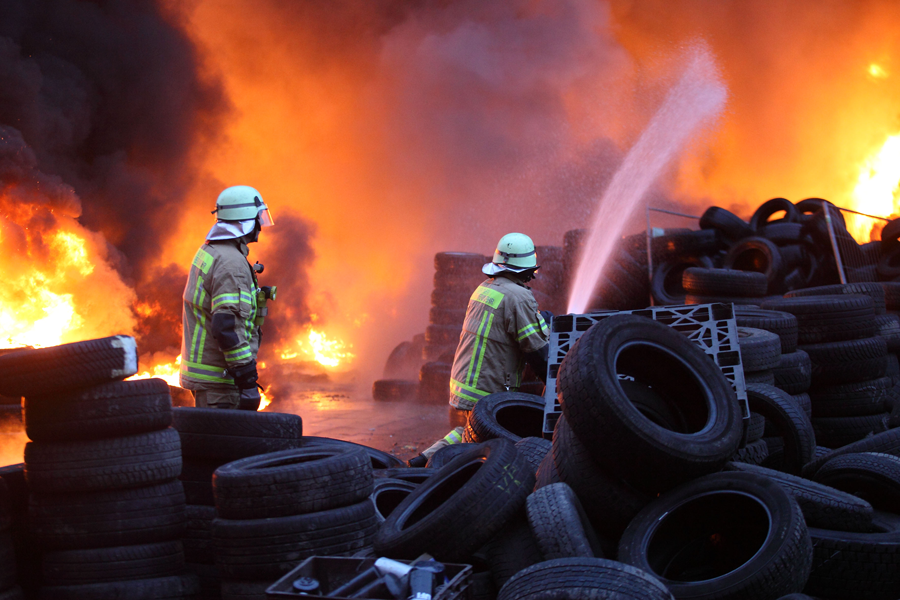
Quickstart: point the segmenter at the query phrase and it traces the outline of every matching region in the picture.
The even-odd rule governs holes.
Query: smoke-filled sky
[[[0,123],[32,153],[44,186],[69,186],[67,216],[86,229],[112,274],[142,302],[156,303],[137,322],[149,351],[177,343],[182,273],[210,225],[215,194],[229,184],[255,185],[272,208],[276,223],[251,250],[251,259],[268,265],[260,283],[279,285],[279,298],[271,308],[273,348],[314,315],[334,335],[354,342],[356,352],[378,365],[393,345],[425,329],[434,253],[445,249],[490,252],[500,235],[517,230],[531,234],[538,244],[560,245],[564,232],[588,223],[600,193],[674,81],[684,49],[702,39],[712,51],[729,91],[729,105],[715,128],[689,146],[650,194],[655,205],[678,203],[696,213],[712,203],[733,208],[746,217],[766,198],[820,196],[847,204],[862,161],[898,131],[900,7],[886,0],[789,3],[773,0],[508,0],[328,1],[233,0],[153,1],[7,0],[0,4]],[[22,222],[8,216],[23,205],[7,192],[0,202],[2,245]],[[48,189],[45,200],[28,200],[46,208],[56,200]],[[869,74],[876,62],[887,76]]]

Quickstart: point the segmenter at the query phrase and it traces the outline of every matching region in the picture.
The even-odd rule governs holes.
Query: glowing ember
[[[870,76],[877,79],[883,79],[888,77],[889,73],[883,68],[879,65],[872,63],[874,64],[870,64],[867,71]]]
[[[350,346],[339,340],[328,340],[325,334],[310,327],[306,344],[302,339],[296,339],[297,349],[286,349],[281,354],[282,359],[288,360],[298,357],[301,353],[312,358],[323,366],[334,367],[351,360],[355,357],[349,350]]]
[[[179,377],[179,372],[181,360],[180,354],[173,362],[158,364],[154,366],[149,370],[141,372],[127,379],[131,380],[157,378],[165,380],[170,386],[180,386]]]
[[[897,212],[896,201],[900,176],[900,135],[895,135],[888,138],[880,150],[863,163],[856,186],[853,192],[854,208],[861,212],[878,216],[889,216]],[[850,232],[858,241],[868,241],[870,223],[860,222],[858,229]],[[848,227],[853,228],[849,221]]]

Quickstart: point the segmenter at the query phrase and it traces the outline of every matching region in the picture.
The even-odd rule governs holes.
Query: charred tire
[[[0,356],[0,394],[7,396],[40,396],[120,380],[137,373],[137,356],[135,339],[129,336],[121,335],[45,348],[20,350]]]
[[[812,422],[818,442],[830,448],[840,448],[887,430],[888,413],[872,415],[818,418],[813,418]]]
[[[620,539],[618,559],[657,576],[677,598],[763,599],[802,591],[810,571],[812,560],[812,547],[806,525],[797,502],[778,484],[768,478],[749,473],[723,472],[702,477],[661,496],[637,515]],[[716,539],[715,560],[710,560],[711,541]],[[742,519],[733,519],[739,513]]]
[[[730,269],[704,269],[692,267],[685,270],[683,274],[683,287],[688,294],[706,296],[762,297],[766,295],[767,287],[767,281],[764,274],[760,273]]]
[[[774,198],[765,202],[757,208],[751,218],[749,225],[753,230],[758,232],[764,227],[772,223],[786,222],[790,223],[798,221],[798,212],[796,206],[791,202],[784,198]],[[782,211],[786,212],[784,217],[771,221],[768,220],[775,214]]]
[[[784,439],[784,453],[782,471],[799,475],[803,466],[812,460],[815,454],[816,440],[813,427],[805,413],[786,392],[774,387],[755,384],[747,385],[748,403],[751,411],[763,415],[768,423],[772,425],[780,438]]]
[[[42,587],[39,591],[38,600],[119,600],[125,598],[132,600],[180,600],[194,597],[199,590],[199,580],[191,574],[159,578],[65,586],[50,586]]]
[[[551,454],[558,480],[569,485],[581,502],[595,528],[604,538],[617,539],[634,516],[651,501],[652,496],[641,492],[610,474],[598,464],[568,425],[565,415],[560,415],[554,430]]]
[[[212,480],[218,516],[227,519],[256,519],[287,516],[328,510],[360,502],[371,494],[373,483],[371,462],[363,447],[344,447],[320,448],[310,447],[287,450],[247,458],[225,464],[216,470]]]
[[[803,345],[868,338],[874,335],[876,331],[874,308],[870,297],[859,295],[845,295],[841,296],[809,296],[766,300],[760,305],[763,309],[787,312],[794,314],[798,322],[798,343]]]
[[[782,354],[788,354],[797,350],[798,326],[797,318],[790,313],[749,307],[735,306],[734,311],[737,325],[741,327],[749,327],[766,330],[779,335]]]
[[[803,349],[809,356],[812,368],[812,383],[814,387],[850,383],[880,378],[884,376],[887,366],[886,358],[887,352],[885,339],[878,337],[871,338],[804,345]]]
[[[711,229],[719,231],[724,237],[732,242],[736,242],[746,237],[752,236],[754,231],[748,223],[733,213],[725,209],[711,205],[703,214],[699,220],[699,226],[703,229]]]
[[[137,487],[156,484],[173,479],[180,474],[182,464],[180,439],[175,429],[168,428],[163,430],[109,439],[66,442],[28,442],[25,448],[26,478],[31,490],[42,493],[81,492]]]
[[[124,546],[159,542],[180,538],[185,528],[185,497],[180,482],[172,481],[164,484],[140,488],[71,494],[31,494],[28,511],[29,523],[41,546],[46,550]]]
[[[785,298],[796,297],[831,295],[865,295],[872,298],[874,311],[877,316],[885,313],[885,292],[882,284],[876,283],[863,283],[838,284],[812,287],[792,291],[785,294]]]
[[[373,543],[377,554],[403,558],[413,558],[427,551],[440,560],[461,560],[482,545],[520,510],[534,485],[534,478],[524,458],[519,456],[513,443],[502,439],[488,441],[457,457],[414,491],[384,522]]]
[[[51,586],[83,585],[108,582],[167,577],[179,575],[184,569],[185,562],[181,541],[168,541],[154,544],[105,548],[61,551],[45,553],[42,558],[43,570],[43,584]]]
[[[330,510],[291,516],[248,520],[215,519],[212,530],[216,554],[216,563],[223,578],[248,580],[255,579],[277,578],[286,573],[303,559],[314,555],[327,556],[358,550],[370,544],[378,524],[374,505],[367,499],[359,503]]]
[[[774,377],[774,385],[791,395],[802,394],[809,390],[812,380],[812,367],[809,355],[803,349],[787,354],[782,354],[777,365],[772,369]]]
[[[408,401],[416,399],[419,394],[419,383],[416,381],[397,379],[374,380],[372,388],[372,396],[375,401]]]
[[[900,512],[900,457],[878,453],[862,453],[839,456],[829,461],[818,470],[815,476],[815,481],[838,489],[868,501],[876,509],[897,513]]]
[[[749,464],[729,463],[729,469],[752,473],[770,478],[783,487],[798,503],[808,526],[843,531],[866,532],[871,531],[873,515],[873,506],[866,501],[856,496],[832,487],[775,470]]]
[[[469,417],[469,423],[478,441],[497,438],[507,439],[515,443],[525,437],[542,435],[545,401],[543,397],[519,392],[497,392],[483,398],[477,402]]]
[[[389,453],[367,446],[347,441],[324,437],[310,436],[305,436],[301,439],[303,448],[312,447],[319,448],[341,446],[348,447],[363,448],[368,455],[374,470],[403,467],[407,464],[397,457]]]
[[[780,278],[783,269],[781,256],[778,247],[772,242],[762,237],[748,237],[730,248],[724,260],[723,265],[726,269],[757,272],[765,275],[767,282],[767,289],[769,293],[777,293],[781,284]]]
[[[746,327],[738,327],[738,342],[740,349],[742,365],[745,371],[756,371],[771,370],[778,366],[781,358],[781,345],[780,338],[775,334],[765,330]]]
[[[552,446],[551,441],[538,437],[524,437],[515,444],[518,451],[526,460],[536,474],[539,467],[544,458],[550,453]]]
[[[619,562],[598,558],[567,558],[545,561],[524,569],[512,577],[500,591],[497,600],[590,600],[624,598],[639,600],[672,600],[673,596],[659,580],[647,572]]]
[[[721,371],[707,355],[683,335],[663,324],[634,315],[614,315],[592,326],[569,351],[559,370],[557,382],[564,414],[570,427],[599,463],[623,480],[645,491],[661,491],[688,479],[719,470],[737,449],[742,432],[741,413],[733,390]],[[621,375],[632,378],[626,391],[619,379]]]
[[[173,422],[181,437],[183,457],[189,458],[238,460],[245,457],[299,447],[302,434],[302,420],[300,416],[291,414],[229,410],[213,410],[201,408],[175,408]]]
[[[408,495],[418,487],[418,484],[413,483],[397,479],[383,478],[377,478],[374,484],[370,499],[375,508],[377,519],[379,523],[384,521]]]
[[[37,442],[52,442],[99,439],[125,436],[164,429],[172,425],[172,407],[168,384],[162,379],[113,382],[72,392],[61,392],[46,396],[27,397],[24,401],[26,433],[31,440]]]
[[[557,483],[538,489],[527,497],[526,510],[529,524],[545,561],[560,558],[589,557],[604,558],[599,541],[578,498],[569,486],[564,483]]]

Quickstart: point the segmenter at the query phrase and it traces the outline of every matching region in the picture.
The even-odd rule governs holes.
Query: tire
[[[699,221],[699,226],[703,229],[713,229],[718,231],[727,239],[732,242],[736,242],[746,237],[752,236],[754,231],[747,222],[728,210],[715,206],[711,206],[704,212]]]
[[[883,377],[865,381],[817,388],[811,392],[810,396],[812,400],[813,414],[814,418],[844,417],[881,414],[887,411],[887,397],[893,385],[889,377]]]
[[[225,459],[210,460],[196,459],[184,459],[182,465],[182,472],[179,478],[184,488],[187,505],[200,505],[214,507],[215,503],[212,485],[212,478],[215,470],[227,462]]]
[[[485,263],[485,256],[477,253],[459,252],[440,252],[435,255],[434,262],[435,270],[441,272],[473,272],[480,273],[482,268]]]
[[[0,394],[13,397],[24,396],[41,396],[123,379],[137,373],[137,356],[135,339],[129,336],[121,335],[45,348],[20,350],[0,356]]]
[[[482,545],[502,528],[524,505],[526,496],[535,485],[528,465],[508,440],[498,439],[488,441],[456,458],[430,478],[405,499],[382,525],[373,543],[378,555],[412,559],[427,551],[440,560],[452,562],[461,560]]]
[[[812,367],[809,355],[803,349],[790,353],[781,355],[778,363],[772,370],[774,377],[774,385],[791,395],[803,394],[809,390],[812,380]]]
[[[361,502],[372,493],[373,485],[371,460],[363,447],[317,447],[299,448],[250,457],[225,464],[216,470],[212,480],[218,516],[227,519],[258,519],[289,516],[333,509]]]
[[[557,483],[542,488],[529,495],[526,502],[526,510],[529,524],[545,561],[560,558],[591,557],[604,558],[600,543],[586,514],[578,498],[569,486],[564,483]]]
[[[367,499],[359,503],[331,510],[292,516],[249,520],[216,519],[213,523],[212,533],[216,552],[216,564],[223,579],[276,579],[289,571],[305,558],[316,555],[326,556],[355,551],[370,544],[378,525],[374,507],[371,501]]]
[[[187,504],[185,512],[187,520],[185,532],[182,538],[183,549],[186,563],[192,564],[215,565],[215,554],[212,539],[212,522],[217,516],[215,506],[200,506]]]
[[[103,440],[64,442],[28,442],[25,447],[26,478],[31,491],[43,493],[82,492],[139,487],[157,484],[176,478],[181,472],[181,447],[178,434],[174,429],[168,428],[163,430]]]
[[[185,563],[181,541],[168,541],[160,543],[131,546],[50,552],[43,554],[43,584],[50,586],[71,586],[112,582],[177,576],[183,572]]]
[[[575,492],[595,529],[603,538],[615,540],[619,538],[628,524],[639,511],[650,502],[653,496],[641,492],[610,474],[597,463],[568,425],[565,415],[561,415],[554,429],[551,456],[555,469],[557,480],[566,483]]]
[[[65,494],[32,494],[29,501],[28,516],[30,527],[41,547],[47,550],[58,550],[138,545],[178,539],[184,532],[186,522],[184,494],[180,482],[172,481],[164,484],[134,489]]]
[[[775,379],[774,372],[770,370],[764,371],[745,371],[744,376],[745,384],[761,384],[771,386],[775,386]]]
[[[418,484],[396,479],[384,478],[377,478],[374,484],[372,493],[370,499],[375,508],[377,519],[379,523],[383,522],[409,494],[417,488]]]
[[[765,419],[760,413],[751,412],[747,433],[747,443],[755,441],[763,437],[763,435],[765,428]]]
[[[670,257],[687,257],[711,255],[720,249],[722,245],[719,235],[713,230],[666,229],[664,235],[651,238],[651,245],[654,256],[663,259]]]
[[[538,469],[535,474],[535,485],[534,489],[539,489],[546,486],[560,481],[559,475],[555,463],[553,459],[552,454],[548,454],[541,462]]]
[[[401,402],[415,400],[419,395],[419,382],[399,379],[384,379],[374,381],[372,388],[372,396],[375,401],[388,401],[386,402],[399,401]]]
[[[546,402],[543,397],[519,392],[497,392],[483,398],[477,402],[469,417],[469,424],[479,441],[497,438],[507,439],[515,443],[525,437],[542,435],[543,428],[544,410]]]
[[[761,273],[728,269],[713,269],[687,268],[683,274],[683,287],[688,294],[706,296],[730,296],[754,298],[765,296],[767,291],[767,281],[765,275]]]
[[[422,483],[432,476],[436,471],[435,469],[425,468],[395,467],[397,468],[375,469],[373,471],[375,481],[382,478],[396,479],[416,484]]]
[[[840,447],[836,447],[828,453],[816,457],[816,459],[804,467],[802,476],[809,479],[813,479],[818,469],[832,458],[846,454],[867,452],[884,453],[900,456],[900,429],[894,429]]]
[[[82,585],[42,587],[39,591],[38,600],[119,600],[125,598],[132,600],[180,600],[194,597],[199,590],[199,582],[196,577],[187,575],[150,579],[142,579]]]
[[[785,198],[774,198],[765,202],[757,208],[752,216],[749,224],[752,229],[757,232],[767,225],[774,223],[792,223],[797,221],[799,216],[796,206]],[[768,220],[775,214],[782,211],[786,212],[784,217],[771,221]]]
[[[885,315],[877,315],[875,321],[876,321],[877,335],[885,339],[888,351],[893,353],[900,350],[900,318],[896,315]]]
[[[17,581],[16,549],[14,543],[13,536],[9,533],[0,533],[0,590],[5,590],[14,586]]]
[[[543,561],[540,548],[534,537],[523,507],[484,547],[479,553],[483,552],[490,569],[494,589],[500,589],[512,577],[521,570]]]
[[[780,247],[790,246],[799,247],[801,243],[809,239],[803,233],[803,225],[798,222],[774,222],[767,225],[763,225],[757,230],[756,234],[771,241]]]
[[[461,327],[465,320],[466,308],[444,308],[432,306],[429,313],[429,324],[442,325]]]
[[[347,441],[324,437],[310,436],[303,436],[301,445],[305,448],[312,447],[318,448],[323,447],[346,446],[358,448],[363,448],[369,456],[373,469],[406,468],[406,463],[390,453],[386,452],[367,446]]]
[[[223,580],[221,583],[221,600],[266,600],[266,589],[272,585],[271,580],[267,579],[262,581],[235,581]]]
[[[478,270],[472,273],[436,272],[433,277],[433,285],[435,290],[460,291],[466,290],[471,292],[479,286],[487,277]]]
[[[779,249],[773,242],[761,237],[750,237],[744,239],[730,248],[723,262],[723,266],[727,269],[731,269],[762,273],[766,276],[768,293],[777,293],[780,289],[783,267]]]
[[[881,282],[880,284],[884,290],[885,298],[885,310],[894,312],[900,309],[900,282]]]
[[[816,296],[829,295],[865,295],[872,298],[874,311],[876,315],[881,315],[885,314],[885,292],[882,284],[874,283],[858,283],[840,284],[820,286],[790,291],[783,296],[787,298],[796,297]]]
[[[745,371],[756,371],[771,370],[778,366],[781,358],[781,344],[780,339],[776,334],[760,329],[745,327],[738,327],[737,332],[742,364]]]
[[[458,309],[466,310],[470,297],[474,289],[472,290],[456,290],[452,291],[446,290],[433,290],[431,296],[431,301],[433,306],[446,309]]]
[[[808,526],[842,531],[865,532],[872,531],[873,507],[869,502],[851,494],[832,487],[775,470],[749,464],[730,463],[728,468],[768,477],[783,487],[798,503]]]
[[[794,394],[790,396],[794,401],[796,405],[800,407],[807,416],[808,418],[812,419],[812,406],[810,397],[808,393],[803,393],[799,394]]]
[[[183,457],[187,458],[236,460],[245,457],[299,447],[302,434],[302,420],[300,416],[291,414],[232,410],[213,410],[201,408],[175,408],[173,412],[173,422],[181,437]]]
[[[867,338],[872,337],[876,331],[874,310],[871,298],[867,296],[855,295],[841,296],[812,296],[766,300],[760,305],[763,309],[787,312],[794,314],[798,321],[798,344],[803,345]]]
[[[836,457],[824,464],[815,474],[815,481],[846,492],[867,501],[876,509],[896,513],[900,512],[900,457],[876,453],[861,453],[859,454],[848,454]]]
[[[887,428],[888,413],[883,414],[843,417],[813,418],[812,422],[818,442],[830,448],[840,448],[873,435],[885,432]]]
[[[683,274],[686,269],[692,267],[713,268],[713,262],[707,257],[702,256],[693,258],[673,258],[659,263],[654,269],[650,285],[651,296],[658,305],[680,305],[685,303],[686,292],[683,287]]]
[[[448,346],[456,346],[459,344],[462,331],[462,325],[432,325],[427,326],[425,332],[425,337],[426,343],[433,345]]]
[[[430,404],[447,404],[449,396],[449,385],[451,373],[451,364],[440,362],[426,362],[421,368],[419,374],[419,398],[422,402]]]
[[[172,407],[168,384],[163,379],[147,379],[143,380],[113,382],[73,392],[61,392],[47,396],[26,397],[24,401],[26,433],[31,440],[37,442],[53,442],[100,439],[132,435],[165,429],[172,425]]]
[[[781,348],[782,354],[792,353],[797,350],[798,330],[798,322],[796,317],[788,312],[765,310],[757,308],[735,306],[734,311],[737,325],[741,327],[751,327],[766,330],[778,335],[781,341]]]
[[[673,596],[659,580],[647,572],[618,562],[599,558],[568,558],[545,561],[524,569],[512,577],[500,591],[497,600],[598,600],[602,599],[673,600]]]
[[[803,350],[809,355],[812,369],[811,375],[813,387],[851,383],[880,378],[884,376],[887,366],[886,358],[887,354],[886,342],[879,336],[862,339],[803,345]]]
[[[661,496],[639,513],[620,539],[618,559],[656,576],[678,598],[765,599],[802,591],[810,571],[812,560],[812,546],[799,505],[781,486],[768,478],[749,473],[723,472],[699,478]],[[710,560],[708,553],[713,542],[717,557],[728,556],[728,560]]]
[[[433,469],[440,469],[462,453],[469,451],[477,443],[457,443],[442,447],[435,452],[428,460],[426,467]]]
[[[688,305],[711,304],[715,303],[726,304],[731,304],[738,306],[758,307],[762,298],[750,298],[727,296],[706,296],[686,294],[684,304]]]
[[[864,598],[868,600],[892,600],[900,596],[900,533],[894,531],[883,533],[854,533],[815,528],[810,528],[809,532],[813,545],[813,563],[805,592],[826,598]]]
[[[721,371],[707,355],[683,335],[661,323],[633,315],[614,315],[592,326],[569,351],[559,370],[557,381],[561,404],[569,426],[600,464],[624,481],[646,491],[661,491],[702,474],[719,470],[738,448],[742,432],[741,413],[733,390]],[[632,377],[634,381],[627,393],[619,376]]]
[[[538,437],[524,437],[515,444],[517,450],[526,460],[536,474],[539,467],[544,458],[550,453],[552,446],[551,441]]]
[[[765,462],[769,455],[769,447],[765,439],[759,439],[749,443],[744,447],[739,449],[732,457],[731,462],[754,465],[760,465]]]
[[[801,408],[783,391],[773,387],[756,384],[747,385],[748,404],[751,411],[763,415],[768,423],[772,425],[784,442],[784,453],[782,470],[792,474],[799,474],[803,466],[814,459],[816,440],[812,424]]]

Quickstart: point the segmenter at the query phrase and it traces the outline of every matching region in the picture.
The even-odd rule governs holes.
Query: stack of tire
[[[216,514],[213,486],[213,473],[221,466],[236,460],[267,453],[301,447],[302,441],[302,418],[294,414],[194,408],[174,408],[174,426],[180,436],[183,467],[180,477],[187,503],[186,509],[187,525],[183,540],[187,569],[198,577],[200,582],[200,599],[211,600],[222,597],[221,586],[222,578],[216,565],[212,539],[212,524]]]
[[[702,304],[719,302],[740,305],[758,305],[766,295],[768,283],[765,274],[752,271],[745,271],[733,269],[724,269],[691,267],[684,270],[682,277],[682,286],[686,293],[685,304]]]
[[[265,589],[307,557],[349,555],[371,545],[378,523],[375,507],[369,497],[373,491],[372,462],[364,447],[352,445],[333,445],[292,449],[255,456],[231,462],[217,469],[213,479],[217,517],[211,525],[217,568],[223,577],[222,600],[265,600]]]
[[[0,476],[0,598],[8,600],[21,600],[25,598],[22,588],[18,586],[18,572],[16,558],[16,547],[11,529],[13,521],[13,504],[12,495],[4,479]]]
[[[197,593],[197,579],[185,574],[184,558],[180,539],[185,525],[184,494],[178,478],[182,466],[178,434],[171,428],[172,412],[168,386],[163,380],[120,381],[138,371],[135,340],[123,335],[47,348],[25,350],[0,357],[1,393],[24,396],[25,429],[30,440],[25,448],[25,476],[29,491],[28,521],[33,534],[43,551],[41,598],[92,598],[111,597],[176,598]]]
[[[0,395],[0,435],[6,432],[20,431],[22,424],[22,411],[21,407],[22,397]],[[4,350],[0,350],[0,356],[9,352]]]
[[[538,263],[540,267],[535,278],[527,284],[531,289],[541,310],[546,310],[554,314],[561,314],[566,312],[566,304],[568,293],[565,274],[565,249],[560,246],[536,246],[535,250]]]
[[[885,376],[887,367],[887,341],[878,334],[876,311],[884,312],[883,289],[877,284],[853,284],[838,287],[843,293],[834,295],[831,288],[805,290],[798,295],[765,301],[763,308],[793,313],[797,318],[799,347],[809,356],[811,367],[811,386],[809,391],[815,437],[819,444],[828,448],[836,448],[887,429],[890,415],[889,391],[893,386],[891,379]]]
[[[405,341],[398,344],[387,358],[381,379],[373,382],[372,396],[375,401],[406,401],[418,399],[420,395],[420,387],[418,381],[419,371],[423,363],[422,357],[425,343],[424,334],[418,334],[410,341]]]

